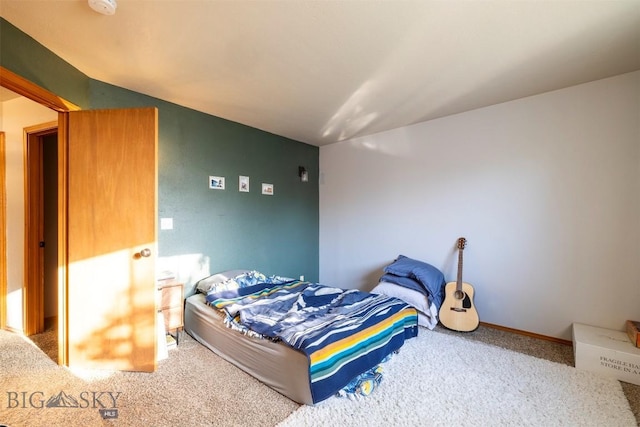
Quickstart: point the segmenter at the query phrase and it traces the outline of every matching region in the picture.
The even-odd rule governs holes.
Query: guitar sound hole
[[[465,294],[464,292],[460,290],[456,290],[454,293],[454,297],[458,300],[461,300],[465,298]]]

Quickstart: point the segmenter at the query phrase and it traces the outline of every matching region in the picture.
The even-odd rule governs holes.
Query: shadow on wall
[[[376,269],[371,270],[363,279],[365,283],[362,288],[363,291],[370,292],[378,284],[379,280],[384,273],[383,269],[390,263],[394,260],[390,258],[389,262],[384,263],[379,265]]]

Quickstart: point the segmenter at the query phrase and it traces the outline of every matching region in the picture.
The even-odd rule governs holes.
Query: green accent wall
[[[158,230],[159,259],[190,259],[192,263],[208,264],[210,272],[240,268],[256,269],[266,274],[279,274],[296,278],[303,274],[306,280],[317,281],[319,274],[319,148],[122,88],[92,79],[86,76],[6,21],[0,18],[0,64],[18,74],[84,108],[98,109],[154,106],[159,109],[159,218],[173,218],[174,230]],[[226,190],[213,190],[208,187],[209,175],[226,177]],[[239,175],[250,176],[250,193],[238,192]],[[298,166],[304,166],[309,172],[309,182],[303,183],[298,176]],[[270,196],[261,194],[261,183],[274,184],[274,194]],[[179,271],[181,279],[187,277],[192,284],[199,278],[198,273]]]
[[[29,36],[24,33],[5,19],[0,17],[0,65],[6,68],[37,85],[83,108],[87,108],[89,104],[88,94],[89,78],[84,74]]]

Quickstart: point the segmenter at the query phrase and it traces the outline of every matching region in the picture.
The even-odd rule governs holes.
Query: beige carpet
[[[0,422],[12,427],[45,425],[50,426],[100,425],[119,426],[137,425],[162,426],[166,425],[197,426],[274,426],[298,408],[297,404],[276,393],[220,358],[184,334],[179,347],[169,351],[169,358],[161,362],[158,370],[155,374],[119,373],[99,380],[76,375],[55,364],[56,348],[55,334],[51,331],[25,339],[0,329]],[[461,334],[438,327],[435,332],[449,334],[464,340],[479,341],[564,364],[573,367],[573,352],[570,346],[524,336],[482,326],[473,333]],[[118,421],[103,420],[97,409],[108,394],[89,408],[31,408],[28,400],[31,394],[36,405],[40,397],[48,397],[61,391],[71,395],[87,392],[122,392],[118,399]],[[622,387],[637,420],[640,420],[640,386],[622,382]],[[19,408],[7,408],[7,391],[19,392]],[[258,403],[267,399],[270,404],[269,409]],[[38,343],[42,350],[33,345],[32,341]],[[23,395],[27,401],[22,405]]]
[[[94,426],[98,425],[159,427],[166,426],[273,426],[286,417],[299,406],[223,360],[184,333],[178,348],[169,350],[169,358],[161,361],[155,373],[98,372],[88,376],[72,372],[59,366],[29,340],[0,329],[0,423],[11,427]],[[103,420],[99,410],[111,408],[115,396],[118,420]],[[49,398],[61,395],[63,404],[73,404],[73,398],[79,407],[45,407]]]

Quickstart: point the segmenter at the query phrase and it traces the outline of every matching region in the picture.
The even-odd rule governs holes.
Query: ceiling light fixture
[[[95,11],[104,15],[114,15],[117,7],[117,3],[116,0],[88,0],[89,6]]]

